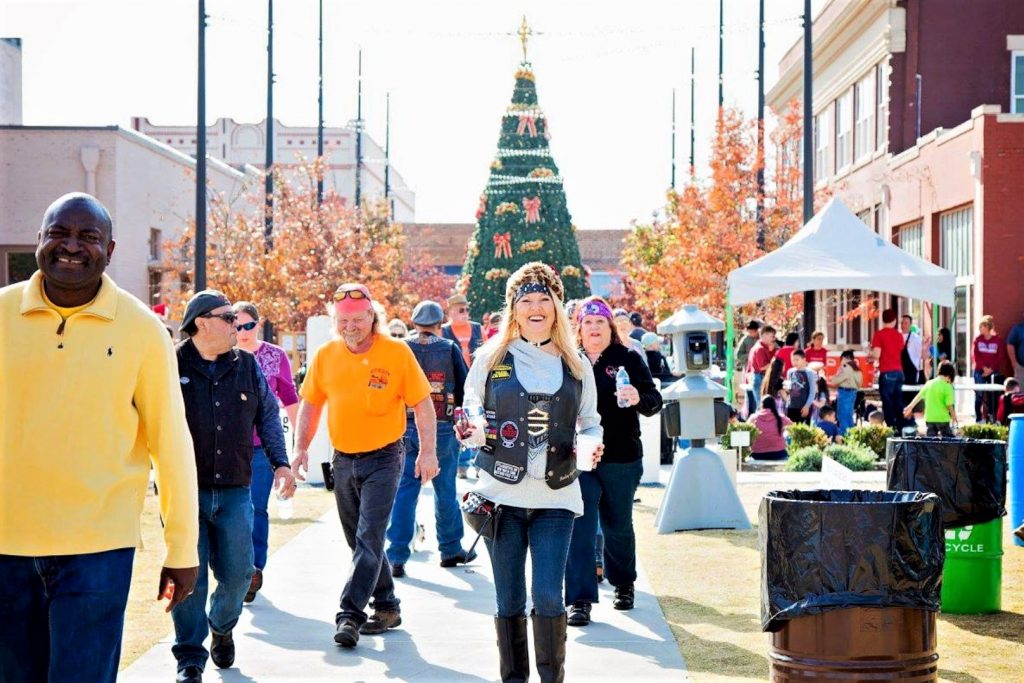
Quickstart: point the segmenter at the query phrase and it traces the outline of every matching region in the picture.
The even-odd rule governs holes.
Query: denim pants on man
[[[404,440],[399,440],[375,451],[356,454],[345,454],[335,451],[332,461],[335,483],[334,493],[341,523],[347,543],[352,551],[351,570],[340,599],[340,610],[336,616],[336,623],[350,619],[362,625],[368,619],[365,609],[369,604],[378,611],[398,611],[400,602],[395,595],[391,568],[384,551],[385,534],[404,466]]]
[[[760,409],[761,395],[761,389],[764,378],[764,373],[753,373],[752,384],[752,389],[747,392],[748,400],[748,415],[752,415]]]
[[[562,591],[567,557],[573,525],[574,514],[568,509],[528,509],[504,505],[493,540],[485,540],[491,560],[497,604],[497,616],[505,618],[525,615],[527,602],[525,571],[527,550],[529,550],[532,563],[531,599],[535,613],[542,617],[558,617],[565,612]]]
[[[904,376],[901,370],[880,373],[878,380],[879,390],[885,422],[889,426],[898,432],[906,423],[903,412],[905,406],[902,394],[902,386],[904,382]]]
[[[857,390],[850,388],[839,388],[837,391],[836,411],[840,434],[845,436],[848,430],[855,425],[855,418],[854,413],[857,394]]]
[[[439,474],[429,483],[433,488],[437,539],[442,561],[458,556],[461,552],[464,527],[456,490],[456,475],[458,456],[458,447],[452,423],[437,422],[437,456],[439,464]],[[419,454],[419,437],[415,424],[409,424],[404,437],[405,453],[405,464],[395,499],[386,536],[387,540],[387,558],[391,565],[407,563],[411,554],[411,544],[415,534],[416,522],[415,515],[421,484],[415,475],[415,461]]]
[[[252,536],[254,556],[254,567],[261,570],[265,568],[268,554],[269,520],[268,505],[274,479],[273,469],[262,448],[256,445],[253,449],[252,474],[250,487],[253,509],[253,529]]]
[[[253,551],[252,540],[253,508],[249,486],[230,487],[199,489],[199,574],[194,592],[174,608],[172,615],[175,631],[175,643],[172,648],[180,670],[188,666],[204,668],[209,653],[202,645],[210,630],[218,634],[227,634],[235,627],[242,610],[242,601],[249,587],[253,571]],[[210,598],[209,616],[206,612],[210,570],[217,580],[217,586]]]
[[[125,611],[131,581],[134,547],[87,554],[38,557],[0,555],[0,644],[0,682],[9,683],[105,683],[116,681],[120,655]]]
[[[636,581],[635,535],[633,525],[633,500],[642,475],[642,461],[630,463],[601,463],[591,472],[581,472],[579,477],[584,503],[584,515],[575,519],[566,568],[565,587],[565,604],[570,605],[578,601],[593,603],[599,602],[595,555],[595,537],[599,520],[604,540],[604,576],[612,586],[628,586]]]

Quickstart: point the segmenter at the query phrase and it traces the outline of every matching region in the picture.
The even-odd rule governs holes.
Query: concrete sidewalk
[[[427,526],[427,538],[406,566],[407,577],[397,580],[397,593],[402,602],[402,626],[382,636],[363,636],[355,650],[343,650],[332,641],[339,593],[347,576],[350,553],[343,539],[338,519],[333,511],[314,523],[270,558],[264,586],[254,603],[246,607],[234,632],[237,651],[235,668],[220,671],[209,661],[203,678],[208,681],[253,681],[261,683],[319,680],[449,682],[498,681],[498,662],[493,623],[494,597],[489,559],[481,541],[479,558],[469,566],[442,570],[434,539],[432,488],[421,494],[417,519]],[[583,629],[569,628],[566,681],[688,681],[682,657],[641,567],[636,589],[636,608],[628,613],[611,609],[611,588],[602,583],[600,604],[594,606],[592,625]],[[176,667],[171,651],[172,633],[125,670],[119,679],[126,682],[173,681]]]

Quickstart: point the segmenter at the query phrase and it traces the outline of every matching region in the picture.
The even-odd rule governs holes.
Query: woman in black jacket
[[[621,610],[633,609],[636,574],[635,537],[632,518],[633,499],[642,474],[642,448],[640,438],[639,413],[650,417],[661,409],[662,399],[653,382],[649,369],[640,355],[623,344],[615,328],[611,309],[601,297],[590,297],[582,302],[577,310],[578,334],[583,349],[593,367],[604,437],[604,457],[593,471],[581,473],[579,477],[584,503],[584,515],[575,519],[566,570],[566,599],[569,626],[589,625],[591,605],[598,601],[595,549],[596,530],[599,520],[604,536],[604,575],[615,589],[614,608]],[[630,379],[629,384],[616,391],[616,373],[624,367]]]

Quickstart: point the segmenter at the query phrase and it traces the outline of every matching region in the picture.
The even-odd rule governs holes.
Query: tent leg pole
[[[938,305],[934,303],[931,304],[932,312],[932,360],[931,377],[933,378],[937,376],[937,366],[939,361],[938,354],[938,341],[937,339],[939,323],[939,318]]]
[[[735,400],[733,379],[736,370],[735,365],[734,350],[734,334],[733,313],[729,298],[729,294],[727,290],[725,312],[726,322],[726,333],[725,350],[726,358],[726,384],[728,401],[731,406]]]

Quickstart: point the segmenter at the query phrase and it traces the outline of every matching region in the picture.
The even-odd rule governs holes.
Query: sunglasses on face
[[[334,296],[334,301],[341,301],[347,298],[355,300],[362,300],[368,298],[366,294],[362,291],[357,289],[355,290],[349,290],[336,292]]]
[[[251,321],[243,324],[236,325],[236,331],[250,331],[256,328],[258,323],[255,321]]]
[[[205,314],[198,316],[205,318],[218,318],[229,324],[233,324],[236,322],[237,318],[236,314],[231,312],[226,313],[218,314]]]
[[[469,310],[468,309],[467,307],[459,307],[453,310],[458,313],[465,313]]]

